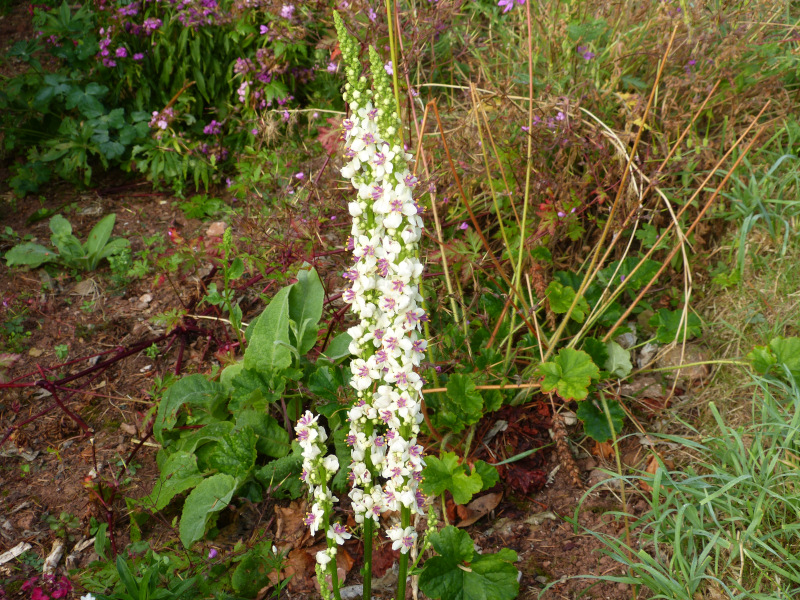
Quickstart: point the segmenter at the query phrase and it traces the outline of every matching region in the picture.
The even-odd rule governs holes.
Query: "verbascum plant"
[[[358,195],[348,206],[353,222],[348,244],[355,262],[343,275],[351,284],[343,296],[359,319],[359,324],[349,329],[353,358],[350,367],[356,399],[348,414],[350,428],[346,439],[352,459],[349,469],[350,493],[356,523],[362,524],[365,548],[364,597],[370,598],[371,546],[374,530],[384,512],[399,512],[400,520],[385,531],[395,549],[401,552],[397,598],[404,598],[409,554],[418,537],[411,523],[412,514],[424,514],[425,499],[418,488],[422,478],[424,448],[416,442],[420,427],[422,378],[415,372],[426,349],[426,341],[421,336],[421,324],[427,320],[419,289],[423,266],[417,257],[422,228],[421,209],[412,196],[417,180],[408,167],[412,156],[404,152],[399,134],[400,121],[394,105],[393,89],[382,62],[374,47],[369,50],[373,86],[362,73],[358,55],[359,45],[346,30],[338,13],[334,17],[347,76],[344,97],[350,108],[350,118],[343,122],[347,162],[340,173],[351,182]],[[303,476],[313,501],[306,520],[313,534],[321,527],[327,530],[328,549],[317,554],[318,572],[323,596],[339,597],[335,558],[338,546],[351,536],[341,525],[330,520],[335,499],[327,485],[340,466],[334,456],[323,457],[326,434],[309,411],[300,421],[297,429],[305,460]],[[331,588],[325,580],[325,572],[331,577]]]

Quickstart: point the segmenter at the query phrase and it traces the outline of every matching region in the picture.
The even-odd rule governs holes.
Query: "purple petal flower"
[[[459,229],[461,230],[465,230],[469,229],[469,227],[468,223],[464,222],[463,222],[459,225]]]
[[[393,76],[393,66],[392,61],[388,61],[384,66],[384,68],[387,74],[391,76],[392,74]]]

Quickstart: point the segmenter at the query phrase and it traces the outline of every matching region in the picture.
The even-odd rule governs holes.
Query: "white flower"
[[[316,560],[322,567],[326,567],[330,563],[332,559],[328,551],[329,550],[322,550],[316,553]]]
[[[339,523],[334,523],[327,533],[327,537],[335,541],[336,544],[341,545],[345,542],[344,541],[351,538],[351,534],[347,532],[345,528]]]
[[[338,458],[334,455],[327,455],[323,460],[323,467],[330,473],[336,473],[339,469],[339,463]]]
[[[80,597],[80,600],[96,600],[94,596],[90,593]]]

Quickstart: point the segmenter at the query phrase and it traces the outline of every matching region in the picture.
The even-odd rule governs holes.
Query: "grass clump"
[[[654,475],[627,477],[624,483],[652,488],[649,510],[631,524],[639,543],[631,545],[602,533],[589,532],[604,543],[604,552],[627,568],[628,575],[597,577],[601,580],[627,583],[650,591],[646,597],[695,600],[701,592],[712,598],[796,598],[800,583],[800,498],[797,493],[800,476],[800,390],[790,375],[788,383],[769,378],[753,376],[752,425],[735,428],[727,425],[713,402],[709,406],[718,430],[708,438],[695,429],[693,438],[666,436],[669,441],[683,445],[692,454],[692,460],[680,469],[667,471],[662,462]]]

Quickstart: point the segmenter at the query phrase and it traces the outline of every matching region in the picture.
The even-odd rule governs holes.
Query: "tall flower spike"
[[[361,66],[359,60],[359,54],[360,46],[357,40],[348,31],[338,12],[334,11],[334,23],[339,41],[340,49],[345,67],[345,72],[348,82],[344,96],[344,100],[347,102],[357,101],[366,95],[368,84],[366,78],[361,75]]]

